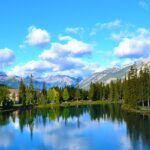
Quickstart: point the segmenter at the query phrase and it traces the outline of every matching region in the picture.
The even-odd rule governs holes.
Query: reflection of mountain
[[[18,111],[5,115],[0,113],[0,134],[2,128],[7,131],[10,127],[15,136],[13,142],[9,149],[14,149],[12,148],[15,144],[16,149],[20,149],[20,142],[24,149],[35,149],[38,147],[41,149],[72,149],[85,150],[91,149],[95,150],[103,148],[103,149],[134,149],[132,150],[141,149],[148,150],[150,146],[149,140],[150,138],[150,129],[149,127],[150,119],[146,116],[135,114],[121,113],[120,106],[115,104],[116,105],[101,105],[78,107],[59,107],[51,109],[37,109],[22,111]],[[28,136],[31,136],[32,145],[28,144],[29,140]],[[112,135],[114,140],[107,137],[112,137]],[[116,144],[120,146],[116,148]],[[22,134],[19,133],[22,132]]]
[[[79,86],[84,89],[89,89],[89,87],[91,83],[100,82],[108,83],[112,80],[116,80],[117,78],[119,79],[123,79],[130,69],[132,65],[136,65],[136,66],[139,71],[141,67],[142,69],[145,65],[150,66],[150,59],[143,59],[145,60],[141,60],[134,63],[136,64],[129,64],[125,66],[118,68],[119,67],[115,68],[109,68],[101,72],[94,73],[94,74],[87,78],[81,81],[80,80]]]
[[[76,86],[81,79],[79,78],[75,78],[68,76],[62,75],[58,75],[56,76],[48,76],[44,78],[37,78],[33,79],[33,83],[36,88],[37,89],[41,89],[43,85],[44,81],[47,85],[47,87],[52,87],[56,86],[60,87],[69,86]],[[3,84],[13,88],[18,88],[19,82],[21,78],[17,76],[7,76],[4,72],[0,72],[0,84]],[[30,78],[29,77],[25,77],[27,78],[24,78],[25,84],[28,85],[29,85]]]

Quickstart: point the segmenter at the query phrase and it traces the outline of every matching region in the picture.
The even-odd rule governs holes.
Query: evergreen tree
[[[69,89],[65,88],[63,90],[62,96],[64,101],[67,101],[68,100],[70,96],[69,95],[68,90]]]
[[[33,79],[31,78],[33,78],[31,74],[29,86],[26,91],[26,94],[27,102],[30,106],[30,104],[34,104],[34,94],[35,90],[34,92]]]
[[[26,87],[22,78],[21,79],[19,85],[19,101],[24,107],[26,104]]]
[[[53,98],[54,102],[59,103],[60,96],[58,91],[54,88],[52,89],[53,91]]]
[[[46,97],[47,97],[47,92],[46,83],[44,81],[43,85],[42,90],[43,95]]]
[[[116,92],[115,94],[116,90],[115,92],[116,88],[115,90],[115,85],[113,81],[112,80],[110,84],[110,89],[109,98],[112,102],[113,101],[115,100],[115,96]]]
[[[47,94],[47,98],[49,101],[53,101],[54,100],[54,96],[53,89],[51,88],[49,88]]]
[[[5,87],[1,87],[0,85],[0,104],[7,103],[5,102],[9,101],[9,93],[10,95],[8,88],[4,86]]]
[[[46,83],[44,81],[42,89],[42,93],[44,97],[44,101],[46,102],[44,102],[46,105],[47,101],[47,94]]]
[[[75,92],[75,99],[78,101],[81,97],[81,93],[78,85]]]
[[[89,100],[94,100],[94,84],[92,83],[90,84],[89,95],[88,93]]]

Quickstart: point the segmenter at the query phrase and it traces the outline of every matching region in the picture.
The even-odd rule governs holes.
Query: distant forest
[[[60,103],[65,101],[69,101],[90,100],[94,101],[99,100],[103,100],[116,101],[116,102],[120,101],[125,102],[123,103],[129,105],[132,107],[136,107],[138,102],[142,100],[150,100],[150,69],[146,66],[138,71],[136,67],[134,66],[133,65],[124,79],[118,79],[114,81],[112,81],[108,84],[100,83],[91,83],[89,90],[87,91],[79,88],[79,86],[75,87],[69,87],[69,86],[62,88],[55,87],[47,89],[45,82],[41,91],[39,91],[35,90],[32,79],[32,74],[30,78],[30,82],[29,86],[25,86],[23,79],[20,80],[19,87],[19,101],[18,103],[23,105],[24,106],[30,105],[41,104],[45,105],[51,103]],[[14,94],[11,100],[10,99],[9,94],[9,90],[8,88],[4,86],[0,86],[0,103],[5,107],[12,105],[13,105],[15,96]]]

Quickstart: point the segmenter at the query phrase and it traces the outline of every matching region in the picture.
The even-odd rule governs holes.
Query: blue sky
[[[68,75],[77,77],[80,76],[85,77],[95,72],[100,71],[108,67],[121,66],[137,60],[149,57],[150,49],[150,23],[149,19],[150,13],[150,0],[96,0],[19,0],[0,0],[0,70],[4,71],[11,75],[16,75],[25,76],[32,73],[35,76],[43,76],[59,74]]]

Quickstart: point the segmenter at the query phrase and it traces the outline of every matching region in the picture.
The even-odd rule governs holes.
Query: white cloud
[[[123,58],[135,58],[148,57],[150,54],[150,32],[148,30],[141,28],[139,30],[138,28],[134,36],[130,38],[125,38],[122,40],[121,41],[117,47],[115,47],[114,52],[116,56]]]
[[[24,64],[15,66],[13,69],[6,74],[13,75],[26,76],[32,74],[37,77],[38,76],[44,76],[49,74],[53,75],[51,74],[57,75],[55,74],[67,75],[76,77],[78,76],[82,76],[84,77],[92,73],[101,69],[100,65],[96,63],[91,63],[87,61],[89,60],[84,60],[83,57],[92,53],[92,48],[93,48],[92,44],[86,43],[82,41],[76,39],[69,36],[58,36],[59,42],[55,43],[51,43],[51,47],[49,49],[43,50],[43,52],[39,55],[39,59],[37,60],[32,60]]]
[[[8,65],[12,63],[15,57],[13,51],[11,49],[7,48],[2,48],[4,49],[0,49],[0,66],[2,67],[4,65]]]
[[[26,76],[32,74],[35,76],[38,76],[43,74],[44,73],[51,72],[49,71],[57,70],[57,66],[56,65],[51,63],[47,61],[40,61],[40,60],[38,61],[32,60],[23,65],[18,65],[13,68],[8,72],[6,73],[9,75],[13,75]]]
[[[67,56],[73,56],[80,57],[86,54],[90,54],[92,49],[92,45],[86,43],[73,38],[69,36],[61,36],[60,35],[59,40],[63,41],[67,41],[68,42],[64,44],[58,43],[52,43],[52,45],[49,50],[45,50],[38,56],[42,59],[46,59],[46,60],[50,59],[54,59]]]
[[[96,23],[94,27],[90,33],[90,35],[94,35],[99,31],[106,29],[108,30],[112,29],[116,29],[117,27],[117,29],[121,27],[122,27],[122,23],[121,20],[116,20],[112,21],[103,23]]]
[[[121,27],[122,26],[121,21],[122,20],[114,20],[114,21],[103,23],[96,23],[96,25],[95,26],[101,30],[105,29],[109,29]]]
[[[114,33],[111,33],[110,37],[112,40],[119,41],[123,39],[128,37],[129,38],[134,36],[134,33],[132,32],[126,31],[128,30],[124,30],[122,31],[117,32],[119,33],[112,32]]]
[[[44,46],[50,42],[50,37],[49,33],[45,30],[40,28],[36,28],[35,26],[31,26],[28,28],[28,32],[29,32],[27,36],[26,37],[25,43],[30,44],[28,45],[39,46]]]
[[[84,33],[84,28],[82,27],[69,27],[64,30],[68,33],[80,34]]]
[[[144,0],[140,0],[139,2],[139,6],[144,9],[147,10],[149,9],[149,7],[148,3]]]

